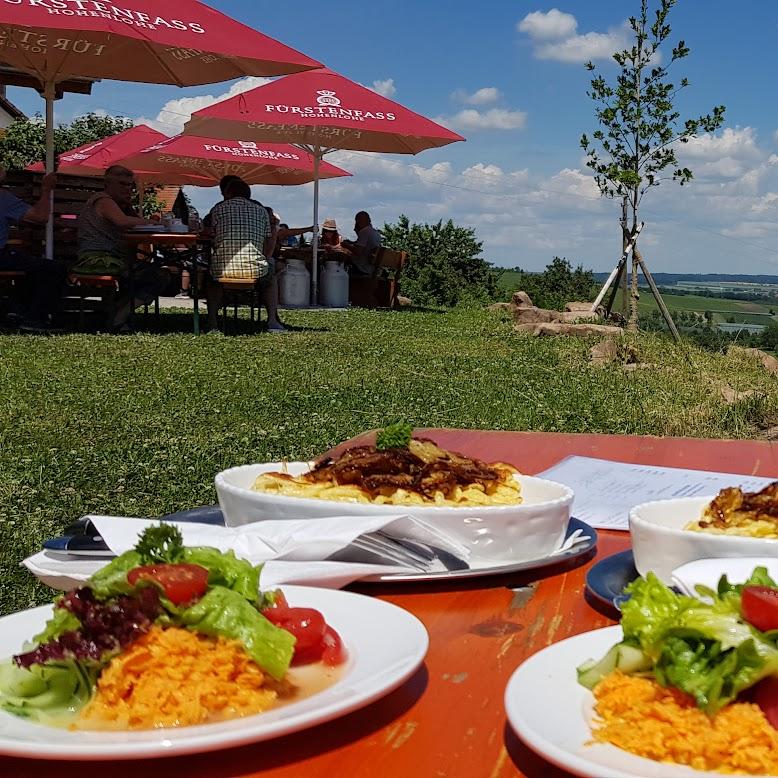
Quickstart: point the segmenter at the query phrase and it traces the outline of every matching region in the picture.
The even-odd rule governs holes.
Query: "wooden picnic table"
[[[502,698],[509,676],[524,659],[553,642],[613,623],[590,607],[584,598],[584,577],[592,562],[573,569],[552,571],[538,581],[530,575],[466,581],[458,585],[365,585],[354,588],[410,610],[425,624],[430,636],[430,649],[423,667],[398,690],[366,708],[316,728],[268,742],[213,753],[136,763],[60,763],[0,758],[0,775],[18,778],[84,778],[88,776],[135,778],[140,774],[170,778],[233,778],[256,775],[271,778],[319,778],[375,776],[382,778],[501,778],[524,775],[530,778],[557,778],[568,775],[529,751],[507,727]],[[425,433],[442,446],[490,461],[505,460],[532,475],[572,453],[626,462],[702,469],[778,477],[778,443],[751,441],[727,441],[624,436],[449,430],[430,430]],[[626,532],[601,532],[597,559],[627,549],[630,540]]]
[[[193,301],[193,334],[200,335],[200,323],[198,271],[196,253],[199,247],[206,251],[210,251],[211,241],[210,237],[197,233],[180,233],[163,231],[155,232],[136,230],[130,230],[125,233],[125,239],[128,245],[138,249],[142,246],[149,245],[156,248],[171,249],[183,247],[186,251],[180,252],[178,256],[171,256],[172,260],[178,262],[191,261],[190,281]]]

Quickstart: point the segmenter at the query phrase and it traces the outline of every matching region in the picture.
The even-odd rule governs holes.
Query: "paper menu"
[[[715,495],[720,489],[735,485],[746,491],[759,491],[778,477],[769,478],[658,466],[632,464],[579,456],[569,456],[538,475],[563,484],[573,489],[575,496],[572,510],[575,517],[596,528],[627,531],[629,510],[636,505],[648,501],[686,497]]]

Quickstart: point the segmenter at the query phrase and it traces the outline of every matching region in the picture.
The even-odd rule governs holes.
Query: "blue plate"
[[[621,605],[627,597],[623,592],[626,586],[640,576],[636,569],[632,550],[627,550],[604,558],[591,567],[586,576],[586,591],[587,599],[596,607],[610,617],[618,618]]]
[[[397,573],[382,575],[370,580],[381,581],[422,581],[446,578],[469,578],[511,574],[547,569],[563,563],[567,566],[574,561],[584,563],[595,553],[597,534],[593,528],[578,519],[570,518],[566,536],[580,529],[585,541],[562,553],[534,560],[519,562],[505,562],[490,568],[476,568],[438,572],[405,574]],[[70,556],[112,558],[114,555],[106,545],[89,519],[82,518],[67,527],[64,536],[45,541],[43,546],[46,551]],[[211,505],[182,511],[161,517],[163,521],[193,522],[224,526],[224,518],[219,506]]]

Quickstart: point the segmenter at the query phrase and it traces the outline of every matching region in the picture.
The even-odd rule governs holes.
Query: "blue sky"
[[[225,0],[210,3],[224,12],[320,60],[337,71],[461,132],[468,141],[412,157],[339,153],[330,159],[356,174],[351,180],[323,182],[321,218],[334,217],[348,233],[354,212],[365,207],[379,226],[405,212],[416,222],[452,218],[475,229],[484,246],[484,256],[499,265],[541,269],[556,254],[601,271],[614,265],[620,245],[616,204],[599,199],[578,145],[581,133],[594,129],[592,105],[585,94],[589,77],[582,63],[592,57],[607,76],[616,74],[608,55],[625,44],[625,18],[639,6],[637,0],[571,0],[554,4],[531,2],[400,0],[367,4],[353,0],[331,0],[323,13],[302,14],[299,4]],[[693,52],[674,71],[692,82],[678,103],[684,116],[707,111],[720,102],[727,106],[725,128],[684,147],[684,161],[695,173],[695,182],[682,190],[669,182],[647,195],[642,253],[655,271],[778,273],[778,116],[775,80],[775,42],[778,31],[778,4],[761,0],[681,0],[670,16],[674,38],[683,37]],[[68,96],[57,104],[57,117],[65,121],[91,109],[148,121],[162,131],[174,135],[190,112],[248,84],[221,84],[182,90],[172,87],[105,82],[96,85],[91,97]],[[311,187],[257,190],[262,201],[273,205],[290,225],[310,224]],[[9,96],[29,114],[43,108],[35,92],[13,89]],[[215,201],[215,190],[193,190],[197,206],[204,211]]]

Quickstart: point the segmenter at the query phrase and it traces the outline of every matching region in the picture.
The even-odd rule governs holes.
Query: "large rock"
[[[564,310],[567,312],[580,311],[591,312],[592,303],[586,302],[582,302],[575,301],[566,303]]]
[[[530,335],[534,335],[537,327],[542,326],[539,324],[530,323],[528,324],[515,324],[513,328],[516,332],[523,334]]]
[[[602,341],[594,345],[590,350],[590,360],[592,364],[599,365],[608,364],[616,361],[619,357],[619,345],[614,339],[610,338]]]
[[[561,312],[532,307],[528,308],[524,307],[514,307],[512,311],[513,321],[517,324],[530,324],[560,321],[561,317]]]
[[[535,307],[531,299],[527,293],[523,291],[515,291],[512,296],[512,303],[517,307],[524,308],[528,308]]]
[[[744,354],[755,357],[759,360],[766,370],[774,375],[778,375],[778,359],[771,355],[759,349],[753,348],[746,348],[738,346],[730,346],[727,353]]]
[[[533,334],[537,336],[549,336],[566,335],[580,337],[584,337],[592,335],[601,336],[621,336],[623,332],[622,328],[607,325],[595,324],[568,324],[560,322],[554,322],[550,323],[541,323],[536,326]]]
[[[582,322],[596,322],[600,320],[599,314],[593,313],[588,309],[586,310],[562,311],[560,320],[565,323]]]
[[[499,302],[487,306],[487,310],[492,311],[509,311],[513,310],[515,306],[511,303],[507,302]]]

